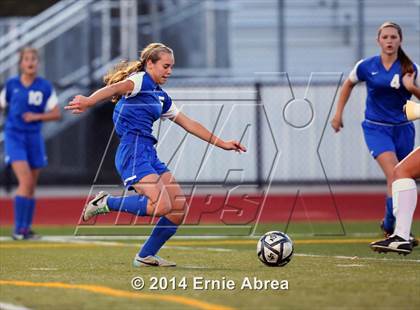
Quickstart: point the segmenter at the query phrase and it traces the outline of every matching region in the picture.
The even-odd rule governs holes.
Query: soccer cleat
[[[382,220],[380,227],[383,232],[385,238],[389,238],[393,233],[393,231],[387,230],[385,229],[384,225],[384,221]],[[419,241],[416,238],[411,232],[410,234],[409,241],[410,241],[412,248],[417,247],[419,245]]]
[[[107,199],[109,196],[109,194],[103,191],[101,191],[87,204],[83,212],[83,219],[84,221],[88,221],[90,219],[94,216],[101,214],[105,214],[110,212],[110,211],[107,205]]]
[[[389,238],[393,233],[393,230],[395,229],[390,230],[386,229],[384,225],[384,220],[382,220],[380,226],[380,227],[383,232],[385,238]]]
[[[134,259],[133,262],[133,266],[136,267],[175,267],[177,263],[169,261],[168,261],[156,255],[153,256],[151,255],[148,256],[143,258],[141,257],[137,254]]]
[[[390,237],[386,239],[377,241],[370,244],[371,249],[375,251],[380,253],[395,252],[397,253],[406,255],[411,253],[412,249],[412,247],[411,242],[404,239],[400,237],[395,235]]]

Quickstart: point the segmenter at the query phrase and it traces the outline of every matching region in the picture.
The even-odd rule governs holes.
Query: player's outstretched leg
[[[110,210],[107,204],[108,197],[110,196],[107,192],[101,191],[86,205],[84,210],[83,211],[83,215],[82,217],[84,221],[88,221],[90,219],[94,216],[101,214],[105,214],[110,212]]]
[[[143,216],[147,215],[147,210],[148,198],[143,195],[138,195],[115,197],[108,194],[107,192],[101,191],[88,203],[84,210],[83,215],[83,220],[87,221],[94,216],[101,214],[106,214],[112,211],[131,213],[137,216]]]

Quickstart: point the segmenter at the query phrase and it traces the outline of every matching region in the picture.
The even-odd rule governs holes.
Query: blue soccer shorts
[[[162,175],[164,173],[170,171],[164,163],[158,158],[154,143],[151,139],[139,139],[139,141],[134,141],[127,143],[121,142],[117,150],[115,161],[115,165],[120,176],[125,186],[129,188],[146,176],[152,174]]]
[[[5,160],[6,164],[11,164],[16,161],[27,161],[29,165],[32,169],[38,169],[47,166],[48,162],[45,148],[45,144],[42,136],[40,132],[29,132],[14,130],[5,130]]]
[[[399,125],[384,124],[367,120],[362,122],[362,126],[366,143],[371,154],[376,159],[381,154],[388,151],[394,152],[400,162],[404,158],[413,150],[415,141],[415,128],[413,123],[411,122]]]

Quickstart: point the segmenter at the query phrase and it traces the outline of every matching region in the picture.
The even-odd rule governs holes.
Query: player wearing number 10
[[[378,163],[387,178],[387,194],[385,214],[381,227],[386,235],[390,235],[394,232],[395,218],[393,214],[392,195],[393,170],[396,165],[413,150],[414,145],[415,131],[413,123],[409,121],[403,111],[403,107],[413,94],[420,99],[420,78],[418,65],[412,62],[401,47],[402,37],[402,31],[400,26],[391,22],[386,22],[378,29],[377,41],[381,49],[380,55],[364,59],[357,63],[344,83],[339,98],[335,115],[330,124],[337,133],[343,126],[343,110],[354,86],[360,82],[366,82],[367,92],[365,119],[362,124],[365,140],[370,153]]]
[[[5,157],[6,163],[11,165],[19,183],[14,200],[14,207],[15,227],[12,237],[17,240],[32,239],[37,237],[31,229],[35,206],[34,193],[41,168],[47,165],[47,160],[44,143],[41,133],[42,122],[60,119],[60,112],[57,102],[57,97],[51,83],[37,75],[39,60],[37,49],[26,47],[21,50],[19,62],[20,75],[8,79],[0,95],[0,109],[6,109],[5,136]]]

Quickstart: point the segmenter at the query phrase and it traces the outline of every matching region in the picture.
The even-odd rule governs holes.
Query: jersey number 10
[[[37,106],[41,105],[43,98],[43,93],[39,91],[30,91],[28,97],[28,104],[31,105]]]

